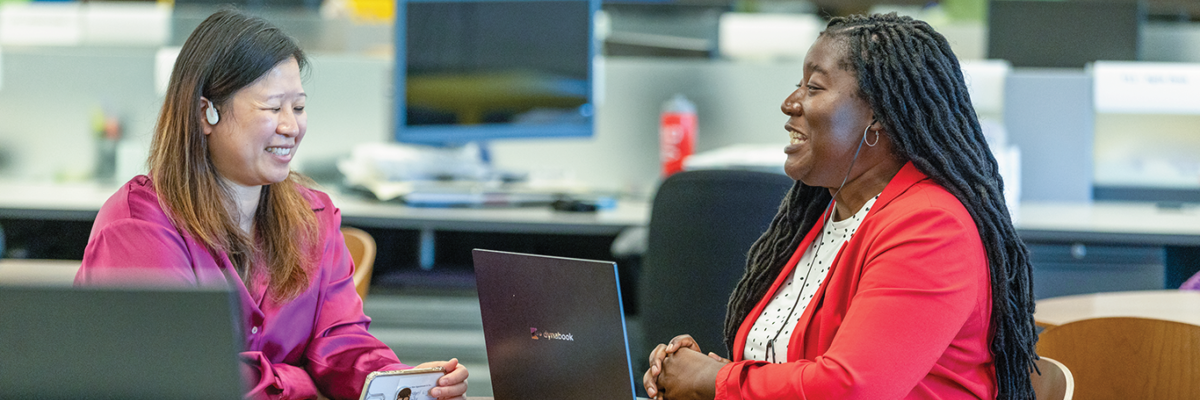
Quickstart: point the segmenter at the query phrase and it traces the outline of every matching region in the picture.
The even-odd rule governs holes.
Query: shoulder
[[[881,194],[873,211],[875,220],[892,220],[912,218],[929,218],[934,215],[956,221],[964,227],[975,227],[974,221],[969,212],[958,198],[926,175],[922,173],[909,163],[892,179]]]
[[[934,234],[948,238],[953,237],[964,239],[968,242],[980,243],[978,229],[972,216],[959,199],[942,187],[931,180],[927,179],[916,183],[885,204],[876,206],[876,216],[864,219],[864,228],[871,226],[880,231],[911,238],[919,232]]]
[[[322,191],[297,184],[296,188],[304,198],[308,200],[310,206],[314,212],[322,212],[333,209],[333,203],[331,197],[326,193]]]
[[[148,176],[139,175],[121,186],[105,203],[101,208],[95,219],[93,232],[108,225],[127,220],[135,220],[147,222],[158,225],[173,226],[159,202],[159,198],[152,181]]]
[[[341,222],[340,210],[334,204],[330,196],[326,193],[322,191],[301,185],[297,184],[296,189],[307,202],[317,219],[322,231],[335,230],[340,228]]]
[[[914,184],[907,190],[899,195],[885,207],[880,207],[880,212],[895,212],[902,213],[923,210],[938,211],[947,213],[958,218],[971,218],[969,212],[959,199],[944,188],[930,179],[925,179]]]

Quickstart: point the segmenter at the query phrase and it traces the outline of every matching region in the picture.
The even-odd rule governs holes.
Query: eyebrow
[[[266,97],[267,100],[278,98],[281,98],[286,96],[289,95],[285,93],[281,93],[279,94],[271,95]],[[298,94],[298,96],[307,97],[307,93],[302,92]]]
[[[815,63],[811,62],[807,62],[805,66],[810,69],[811,69],[813,73],[817,73],[828,74],[828,71],[824,70],[823,68]]]

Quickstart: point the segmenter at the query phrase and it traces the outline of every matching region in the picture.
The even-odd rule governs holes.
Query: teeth
[[[790,143],[793,144],[797,144],[803,141],[803,139],[799,133],[795,131],[789,131],[790,139]]]
[[[285,156],[291,153],[291,148],[275,147],[268,147],[266,151],[279,156]]]

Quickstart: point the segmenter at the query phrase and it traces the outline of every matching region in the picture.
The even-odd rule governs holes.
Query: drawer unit
[[[1028,243],[1034,270],[1034,290],[1036,299],[1097,292],[1163,289],[1165,280],[1165,249],[1160,246],[1126,246],[1075,242],[1071,243]]]

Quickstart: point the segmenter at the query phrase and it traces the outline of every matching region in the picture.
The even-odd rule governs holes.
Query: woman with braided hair
[[[972,107],[958,62],[945,38],[923,22],[890,14],[834,18],[806,55],[801,83],[782,105],[791,142],[786,148],[785,172],[796,181],[768,229],[750,250],[746,272],[728,301],[725,347],[732,361],[711,353],[704,355],[689,335],[679,336],[653,350],[644,383],[650,397],[672,399],[1033,399],[1029,374],[1036,355],[1030,266],[1027,251],[1014,230],[1003,198],[1001,179]]]

